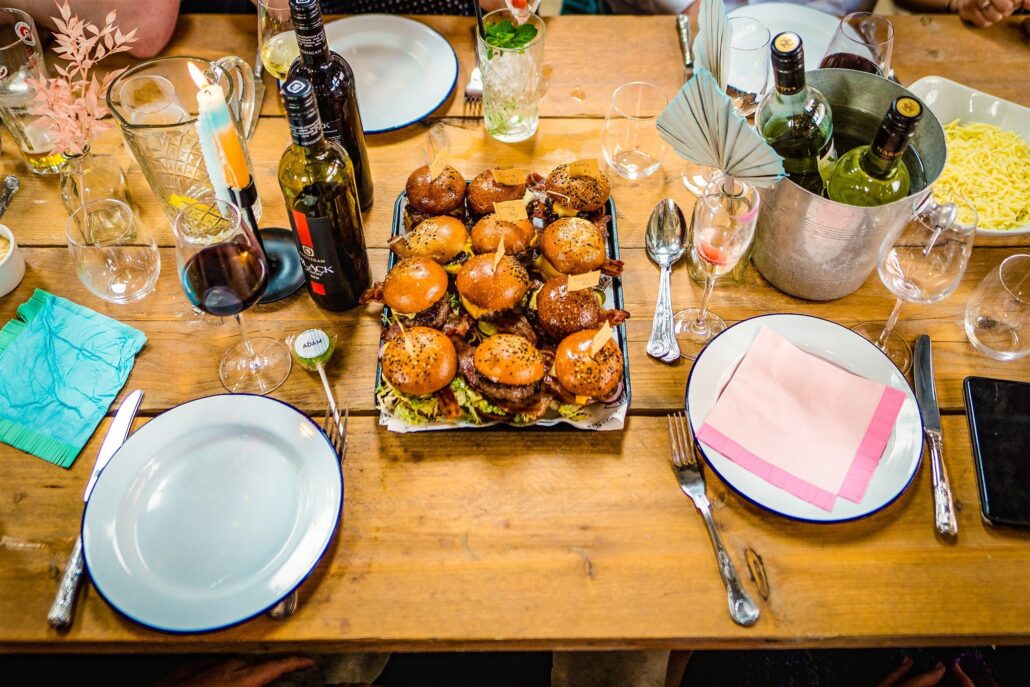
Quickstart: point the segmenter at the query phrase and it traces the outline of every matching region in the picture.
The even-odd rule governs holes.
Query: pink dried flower
[[[101,103],[109,85],[124,69],[114,70],[99,80],[91,71],[96,64],[109,55],[129,50],[136,39],[136,29],[124,34],[116,25],[116,11],[111,11],[106,18],[103,28],[72,15],[70,5],[57,3],[61,17],[52,17],[58,30],[55,34],[54,52],[68,64],[54,66],[59,78],[26,79],[27,84],[36,91],[31,112],[40,116],[47,124],[49,133],[55,141],[54,150],[62,153],[81,154],[93,138],[114,125],[101,121],[109,112]]]

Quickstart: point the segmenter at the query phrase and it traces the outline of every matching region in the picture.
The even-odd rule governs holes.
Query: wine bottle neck
[[[862,157],[861,165],[866,172],[875,178],[884,179],[891,175],[896,165],[905,153],[914,132],[909,129],[902,129],[881,125],[872,143]]]
[[[318,2],[292,2],[291,9],[300,56],[304,63],[311,65],[322,63],[328,60],[330,51],[324,27],[321,11]]]

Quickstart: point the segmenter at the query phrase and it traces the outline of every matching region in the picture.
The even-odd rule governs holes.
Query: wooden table
[[[692,200],[678,181],[678,162],[669,161],[655,177],[636,184],[614,178],[623,257],[634,397],[625,432],[497,431],[395,435],[378,428],[372,400],[379,322],[378,307],[335,315],[319,311],[305,295],[251,312],[251,328],[279,338],[317,324],[337,332],[341,344],[330,378],[352,410],[343,523],[327,557],[302,588],[299,613],[285,623],[262,618],[214,635],[176,637],[148,631],[119,616],[90,589],[84,593],[69,634],[50,631],[44,618],[79,525],[81,495],[108,419],[69,471],[0,445],[0,649],[7,651],[238,651],[827,646],[1028,642],[1030,638],[1030,595],[1025,594],[1030,535],[986,526],[981,520],[961,391],[963,377],[973,374],[1030,380],[1030,362],[999,364],[975,353],[960,327],[964,303],[977,283],[1006,256],[1030,248],[1030,236],[980,241],[959,291],[941,304],[906,306],[898,331],[910,340],[923,331],[933,336],[948,465],[959,509],[960,536],[952,543],[934,535],[929,470],[923,466],[911,488],[888,509],[860,522],[819,527],[778,518],[750,505],[713,477],[708,488],[724,538],[745,577],[743,550],[749,546],[763,557],[771,587],[759,624],[747,630],[731,623],[703,524],[672,478],[664,414],[680,407],[690,362],[669,368],[644,354],[659,280],[642,247],[645,221],[656,200],[669,195],[688,208]],[[64,215],[55,179],[34,177],[8,152],[0,172],[18,172],[24,186],[4,219],[23,245],[29,272],[16,292],[0,300],[0,320],[6,321],[38,286],[141,328],[149,338],[126,387],[147,390],[138,424],[176,404],[220,391],[216,368],[221,352],[238,338],[234,323],[194,316],[177,284],[169,225],[135,165],[129,173],[134,198],[162,246],[163,271],[156,294],[137,304],[111,307],[88,294],[73,275],[64,244]],[[681,62],[671,17],[563,17],[549,20],[548,61],[553,66],[538,136],[522,145],[502,145],[486,137],[480,120],[463,118],[460,91],[432,117],[469,175],[494,165],[529,165],[543,172],[561,161],[600,155],[599,136],[607,98],[616,84],[650,78],[671,92],[680,85]],[[937,73],[1027,105],[1027,43],[1014,20],[985,31],[969,30],[954,17],[897,17],[896,70],[903,83]],[[712,308],[731,322],[767,312],[802,312],[849,324],[886,318],[893,300],[874,274],[854,295],[831,303],[807,303],[777,292],[751,270],[743,284],[718,286]],[[411,168],[429,157],[426,124],[368,139],[377,195],[365,228],[376,278],[383,276],[393,202]],[[254,55],[254,17],[183,17],[168,53]],[[289,134],[271,94],[251,146],[267,224],[287,224],[274,173]],[[324,402],[317,379],[298,369],[274,395],[319,416]],[[471,55],[468,19],[427,18],[456,47],[465,84]],[[679,267],[672,278],[675,307],[696,304],[700,291]],[[124,156],[115,131],[106,146]]]

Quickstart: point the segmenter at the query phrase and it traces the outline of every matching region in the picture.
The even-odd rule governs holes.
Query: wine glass
[[[752,117],[768,88],[770,75],[769,45],[771,37],[768,29],[759,21],[750,17],[741,17],[728,18],[731,34],[729,70],[727,80],[726,91],[733,101],[735,111],[745,118]]]
[[[820,64],[820,68],[839,68],[856,70],[883,76],[890,75],[890,71],[894,34],[892,23],[884,17],[867,12],[854,12],[843,17],[833,38],[830,42]]]
[[[976,207],[949,187],[935,187],[928,199],[898,231],[887,237],[881,246],[877,268],[881,281],[897,299],[890,316],[885,324],[863,323],[851,329],[871,341],[887,355],[904,374],[911,368],[911,350],[907,342],[893,331],[904,302],[933,303],[948,297],[958,286],[965,272],[972,251],[977,222]]]
[[[983,354],[1000,361],[1015,360],[1030,354],[1030,254],[1016,254],[1008,257],[994,270],[989,273],[977,288],[967,304],[964,321],[965,330],[972,345]]]
[[[698,262],[706,277],[705,289],[700,307],[681,310],[675,314],[675,331],[681,352],[686,358],[694,359],[711,339],[726,329],[725,321],[707,309],[717,279],[731,271],[747,252],[753,239],[761,200],[755,188],[731,177],[722,176],[711,183],[699,199],[692,234],[692,243]]]
[[[221,317],[234,316],[240,328],[242,341],[228,349],[222,357],[219,371],[222,384],[230,392],[266,394],[278,387],[288,376],[292,363],[289,351],[283,343],[268,337],[249,337],[241,315],[243,311],[258,302],[268,283],[269,269],[267,259],[256,237],[246,222],[241,221],[240,209],[231,203],[217,199],[213,192],[207,192],[182,209],[173,224],[180,277],[185,295],[194,306],[207,313]]]
[[[130,206],[118,199],[99,199],[84,204],[74,210],[65,224],[69,250],[77,274],[87,289],[100,298],[118,304],[124,304],[144,298],[154,290],[160,271],[160,256],[154,239]]]
[[[258,33],[261,61],[270,74],[280,81],[285,79],[290,67],[299,54],[299,48],[291,15],[288,0],[258,0]]]
[[[771,38],[769,30],[759,21],[750,17],[730,17],[728,21],[730,26],[730,56],[726,92],[733,102],[735,112],[745,118],[752,117],[768,88],[770,77],[769,46]],[[683,184],[692,195],[701,196],[709,185],[722,174],[720,170],[692,165],[682,175]]]
[[[602,138],[602,148],[605,159],[611,169],[627,179],[634,180],[648,177],[658,170],[669,146],[659,135],[655,122],[668,104],[668,97],[659,87],[651,83],[638,81],[624,84],[615,89],[606,117]]]

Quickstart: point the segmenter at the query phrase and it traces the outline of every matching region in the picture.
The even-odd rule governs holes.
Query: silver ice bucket
[[[782,291],[800,298],[823,301],[844,297],[858,289],[875,268],[881,242],[893,231],[898,229],[924,199],[945,165],[946,147],[942,127],[931,111],[926,107],[916,134],[904,159],[912,176],[912,193],[907,197],[884,206],[867,208],[844,205],[816,195],[785,179],[761,194],[763,206],[758,220],[753,256],[754,264],[766,280]],[[915,96],[901,86],[884,78],[853,70],[825,69],[807,73],[808,82],[826,96],[833,110],[834,136],[837,154],[871,141],[884,114],[893,100],[902,95]]]

